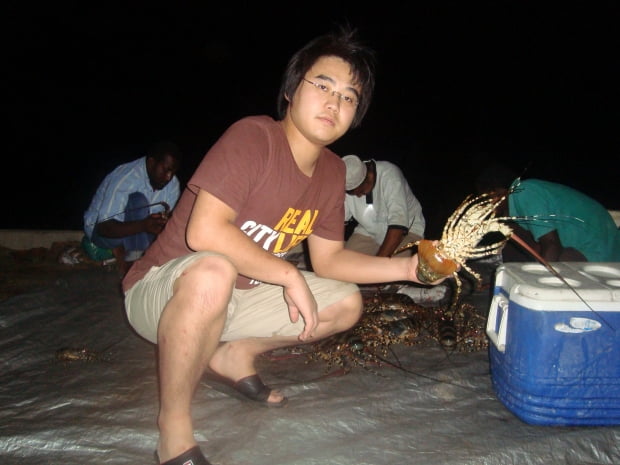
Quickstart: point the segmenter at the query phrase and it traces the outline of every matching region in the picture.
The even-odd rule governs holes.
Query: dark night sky
[[[49,6],[4,7],[9,30],[3,75],[9,146],[5,154],[5,209],[0,228],[55,229],[81,229],[81,217],[102,177],[117,164],[137,158],[152,141],[167,137],[176,140],[186,155],[180,178],[185,182],[208,148],[233,121],[250,114],[275,114],[275,100],[284,67],[291,54],[309,40],[346,20],[358,29],[365,41],[377,51],[378,67],[376,94],[364,122],[331,147],[338,153],[394,161],[402,167],[423,206],[431,235],[472,188],[473,177],[490,158],[500,159],[530,177],[542,177],[571,185],[591,195],[610,209],[620,209],[618,189],[620,141],[619,122],[618,8],[615,1],[552,2],[538,1],[437,1],[427,2],[378,2],[365,7],[359,2],[287,2],[277,9],[278,2],[222,2],[224,6],[212,6],[213,2],[170,2],[166,7],[150,2],[106,2],[90,6],[75,2],[55,2]],[[18,187],[7,188],[11,179]]]

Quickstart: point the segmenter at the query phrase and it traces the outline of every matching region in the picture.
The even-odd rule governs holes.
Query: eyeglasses
[[[329,85],[323,83],[319,83],[311,81],[305,78],[301,78],[306,82],[312,85],[317,89],[323,93],[331,95],[335,95],[339,98],[340,102],[348,106],[353,107],[357,107],[358,103],[359,103],[356,97],[352,95],[348,95],[331,89]]]

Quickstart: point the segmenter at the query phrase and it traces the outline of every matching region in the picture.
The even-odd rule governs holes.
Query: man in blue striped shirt
[[[181,152],[173,142],[163,141],[151,147],[146,156],[118,166],[106,176],[98,188],[84,216],[84,225],[85,237],[83,243],[85,249],[93,259],[100,259],[102,252],[109,252],[117,261],[119,270],[123,276],[133,261],[140,257],[163,229],[171,211],[177,203],[180,193],[180,183],[176,176],[181,160]]]

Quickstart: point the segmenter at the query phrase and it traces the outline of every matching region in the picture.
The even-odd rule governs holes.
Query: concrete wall
[[[16,250],[22,250],[40,247],[49,248],[55,242],[60,242],[81,241],[84,233],[80,230],[10,230],[0,229],[0,247],[4,247]]]
[[[4,247],[17,250],[29,249],[39,247],[49,248],[55,242],[81,241],[84,232],[80,230],[10,230],[0,229],[0,247]],[[609,211],[619,228],[620,226],[620,211]]]

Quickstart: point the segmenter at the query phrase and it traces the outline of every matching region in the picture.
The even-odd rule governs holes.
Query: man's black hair
[[[284,74],[277,100],[277,109],[279,118],[284,119],[289,103],[288,99],[292,97],[307,72],[316,62],[320,58],[326,56],[334,56],[342,59],[350,65],[354,84],[359,85],[361,89],[359,100],[355,115],[351,125],[352,129],[359,126],[368,109],[374,89],[375,81],[375,52],[365,45],[358,39],[356,30],[346,26],[342,26],[339,31],[326,34],[316,38],[295,53],[289,61]]]
[[[169,155],[175,159],[180,162],[182,158],[182,153],[178,146],[174,142],[170,140],[163,140],[154,144],[148,149],[147,153],[147,157],[153,158],[158,161],[163,161],[166,155]]]
[[[485,167],[476,179],[476,189],[478,193],[490,192],[498,188],[503,188],[508,189],[518,176],[512,169],[498,162],[492,162]]]

